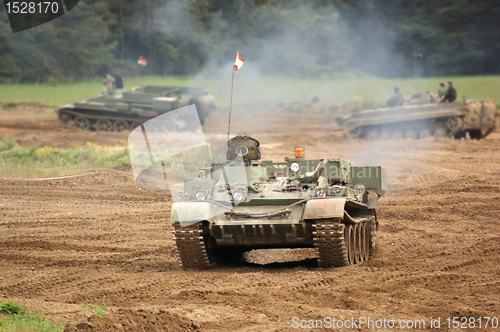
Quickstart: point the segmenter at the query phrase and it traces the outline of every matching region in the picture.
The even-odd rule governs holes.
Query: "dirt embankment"
[[[93,171],[65,178],[37,179],[0,179],[0,301],[13,300],[67,325],[68,332],[78,328],[96,331],[293,331],[292,319],[316,320],[331,317],[346,319],[362,317],[413,320],[424,319],[429,327],[430,318],[441,317],[442,331],[447,317],[500,317],[500,133],[494,133],[484,141],[454,140],[351,141],[338,132],[331,132],[323,123],[301,121],[300,129],[280,132],[260,128],[260,121],[249,117],[247,123],[234,125],[254,134],[262,143],[263,158],[281,160],[297,145],[305,145],[307,158],[332,157],[351,158],[355,164],[382,164],[387,168],[390,179],[390,192],[380,200],[378,250],[374,258],[360,266],[325,269],[317,268],[314,259],[290,261],[295,256],[289,252],[260,252],[255,255],[270,261],[289,261],[264,265],[250,264],[234,267],[219,267],[206,271],[184,271],[179,268],[173,251],[171,227],[169,221],[171,198],[166,191],[140,189],[134,184],[130,170],[111,170]],[[50,136],[54,146],[69,146],[75,134],[62,127],[58,129],[24,129],[11,135],[24,144],[22,140],[34,134],[38,143]],[[81,307],[86,303],[97,305],[104,299],[109,309],[102,319],[94,311]],[[90,133],[97,143],[106,144],[124,138],[102,133]],[[270,121],[283,128],[298,119],[282,117]],[[89,141],[88,135],[74,140]]]

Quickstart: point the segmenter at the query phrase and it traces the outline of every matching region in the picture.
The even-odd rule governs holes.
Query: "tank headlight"
[[[325,197],[326,195],[325,191],[322,189],[317,189],[316,192],[316,196],[319,197]]]
[[[297,162],[293,162],[290,166],[290,170],[294,173],[297,173],[299,171],[300,167],[298,163]]]
[[[195,193],[195,199],[198,200],[206,200],[208,196],[206,192],[199,191]]]
[[[342,196],[344,193],[345,188],[344,187],[339,185],[335,185],[335,186],[330,187],[330,192],[335,195],[338,196]]]
[[[360,196],[364,194],[365,190],[365,186],[362,184],[359,184],[355,185],[354,189],[355,195],[359,195]]]
[[[241,157],[242,157],[248,154],[248,148],[244,146],[239,146],[236,150],[236,154]]]
[[[240,202],[244,200],[247,194],[248,193],[242,190],[235,190],[237,191],[233,191],[232,194],[233,200],[236,202]]]

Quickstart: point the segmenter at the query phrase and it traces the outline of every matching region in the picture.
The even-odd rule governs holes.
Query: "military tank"
[[[490,100],[469,100],[461,102],[441,103],[434,102],[432,96],[428,93],[414,95],[406,105],[367,110],[350,114],[336,119],[336,122],[354,138],[363,138],[371,140],[377,139],[424,138],[431,136],[460,138],[468,136],[472,139],[481,139],[486,137],[495,130],[498,122],[497,118],[500,114],[500,110],[496,110],[495,102]]]
[[[202,87],[190,87],[155,85],[145,85],[122,92],[113,88],[113,84],[108,84],[106,88],[101,95],[90,99],[65,106],[56,111],[61,122],[70,129],[105,131],[131,131],[153,117],[179,108],[186,105],[195,105],[198,111],[199,118],[202,125],[211,111],[215,109],[215,97],[209,94]],[[165,125],[171,130],[182,129],[185,123],[181,117],[171,119]]]
[[[295,153],[286,158],[284,162],[261,161],[260,142],[251,136],[239,135],[228,141],[225,162],[212,163],[209,167],[200,169],[198,179],[186,181],[180,194],[181,200],[174,203],[171,210],[171,219],[174,229],[174,243],[179,262],[185,268],[205,269],[212,266],[241,260],[244,252],[256,249],[285,248],[315,248],[319,267],[327,267],[351,265],[368,260],[375,247],[378,223],[376,213],[379,198],[386,192],[385,169],[378,166],[351,166],[350,161],[339,159],[305,159],[303,146],[296,148]]]

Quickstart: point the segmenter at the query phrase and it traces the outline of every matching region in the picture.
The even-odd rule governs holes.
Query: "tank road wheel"
[[[347,254],[349,265],[351,265],[355,264],[355,239],[353,225],[349,224],[345,226],[345,230],[344,237],[347,249]]]
[[[110,120],[103,119],[99,119],[96,123],[96,130],[98,131],[109,132],[113,131],[113,126]]]
[[[368,224],[367,231],[367,235],[368,239],[367,241],[368,243],[369,255],[372,256],[376,247],[376,237],[377,223],[376,219],[370,224]]]
[[[318,220],[312,224],[313,228],[313,240],[317,255],[319,267],[335,267],[349,265],[347,254],[347,248],[344,234],[345,234],[346,225],[332,219],[324,219],[322,220]]]
[[[431,134],[430,130],[426,129],[423,129],[419,131],[419,137],[420,139],[424,139],[431,136]]]
[[[129,130],[129,126],[127,122],[123,120],[117,120],[113,125],[113,131],[119,132],[123,131],[127,131]]]
[[[361,224],[357,224],[353,225],[354,229],[355,247],[355,262],[357,263],[361,262]]]
[[[407,131],[406,129],[405,135],[405,139],[416,139],[417,137],[416,131],[412,130],[413,129],[408,129]]]
[[[462,118],[458,117],[451,117],[447,119],[446,123],[446,127],[451,131],[450,135],[454,135],[456,133],[461,129],[463,125],[463,121]]]
[[[359,225],[359,243],[360,257],[360,261],[365,261],[367,260],[366,251],[366,227],[365,223],[363,223]]]
[[[175,226],[174,235],[174,246],[180,265],[184,268],[204,269],[211,266],[207,252],[205,241],[200,224],[195,224],[185,227]]]
[[[141,126],[141,122],[135,121],[133,122],[132,122],[130,126],[130,130],[132,130],[136,129],[136,128]]]
[[[74,124],[77,129],[86,130],[90,130],[90,121],[86,118],[82,116],[77,116],[74,120]]]

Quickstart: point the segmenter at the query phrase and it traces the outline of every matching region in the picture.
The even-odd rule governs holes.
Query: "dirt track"
[[[142,190],[135,186],[130,170],[99,170],[64,178],[40,179],[0,179],[0,301],[13,300],[67,325],[68,332],[76,325],[97,331],[292,331],[292,318],[317,320],[327,316],[339,319],[358,318],[408,320],[424,319],[428,329],[430,318],[441,317],[442,330],[446,330],[446,317],[500,317],[500,132],[493,133],[484,141],[459,140],[381,141],[375,143],[349,140],[340,132],[332,132],[327,121],[318,117],[282,116],[266,120],[274,124],[262,129],[262,117],[248,116],[235,122],[235,133],[243,129],[257,137],[263,145],[263,159],[282,160],[296,144],[306,145],[306,157],[339,157],[352,159],[355,164],[381,164],[387,167],[391,185],[389,194],[381,200],[378,215],[381,225],[378,235],[378,250],[373,260],[361,266],[327,269],[318,269],[315,261],[302,252],[259,252],[254,255],[264,261],[285,261],[297,256],[299,261],[264,265],[252,264],[235,267],[218,267],[208,271],[183,271],[178,266],[173,252],[171,228],[169,221],[171,198],[165,191]],[[19,122],[17,117],[1,117],[0,140],[10,137],[25,145],[79,146],[89,141],[101,144],[118,144],[126,138],[127,134],[72,133],[47,115],[33,121]],[[83,303],[99,304],[103,297],[110,309],[102,319],[82,307]],[[212,116],[205,129],[210,132],[224,117]]]

